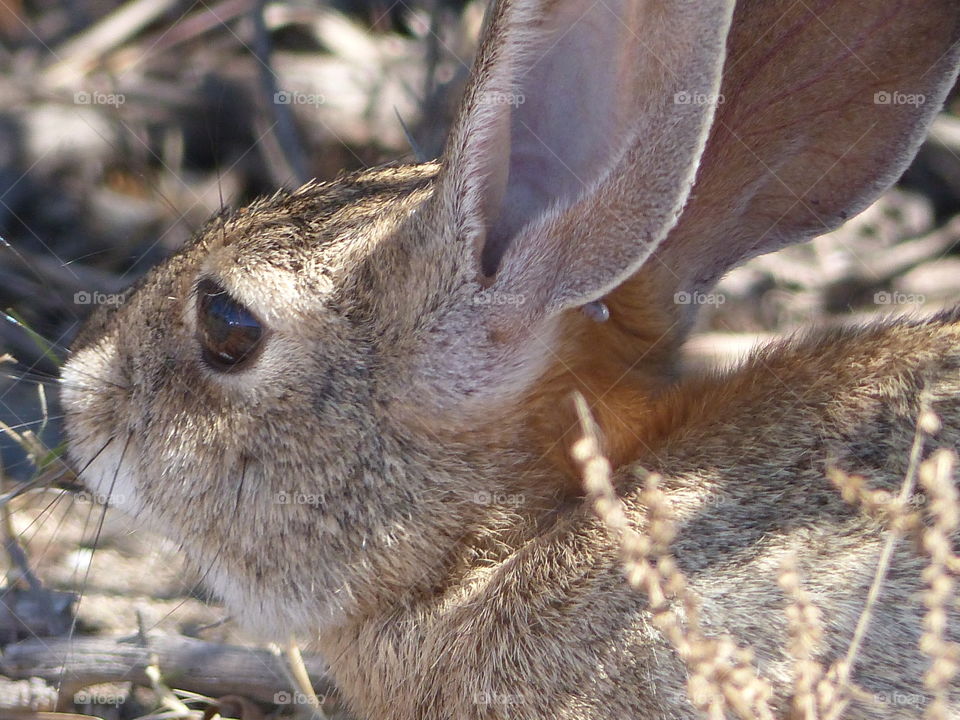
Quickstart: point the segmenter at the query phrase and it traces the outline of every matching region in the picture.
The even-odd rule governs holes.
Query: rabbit
[[[840,495],[826,475],[830,466],[862,474],[873,488],[896,489],[904,477],[923,397],[941,418],[935,445],[956,448],[960,439],[960,312],[803,334],[762,349],[736,369],[691,375],[680,372],[682,351],[703,297],[726,271],[754,257],[829,231],[873,201],[904,171],[956,77],[960,53],[960,5],[952,0],[739,0],[500,0],[489,10],[472,78],[439,162],[379,167],[282,192],[213,219],[178,253],[151,271],[114,306],[98,309],[77,335],[62,374],[69,456],[88,488],[175,541],[239,622],[266,638],[313,637],[352,713],[376,720],[700,718],[687,693],[687,667],[654,623],[647,598],[624,580],[619,541],[586,501],[572,446],[580,436],[574,392],[587,399],[630,522],[643,521],[642,471],[658,472],[677,527],[671,552],[701,601],[704,632],[754,647],[756,667],[772,682],[774,710],[787,713],[792,687],[784,592],[776,585],[779,559],[792,552],[807,591],[823,613],[824,637],[815,657],[826,665],[844,656],[865,601],[886,531]],[[923,556],[901,542],[852,674],[859,688],[846,718],[917,718],[929,701],[921,679],[929,661],[919,650]],[[947,638],[957,639],[952,606]]]

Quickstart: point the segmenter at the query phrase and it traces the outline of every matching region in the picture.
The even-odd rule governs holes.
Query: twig
[[[84,76],[99,57],[126,41],[146,26],[177,5],[177,0],[134,0],[122,5],[91,27],[57,50],[56,57],[60,60],[41,74],[42,83],[54,87],[62,87],[74,84]]]
[[[54,683],[63,677],[62,693],[67,697],[87,685],[123,681],[149,685],[147,669],[153,659],[163,668],[177,668],[177,677],[168,679],[178,688],[214,697],[236,693],[262,702],[274,702],[277,693],[290,690],[291,685],[270,653],[262,649],[214,643],[175,635],[150,635],[150,648],[118,638],[49,638],[26,640],[6,647],[0,662],[0,674],[14,678],[39,677]],[[326,674],[326,664],[320,657],[304,657],[304,662],[313,686],[324,696],[334,696],[336,690]]]
[[[251,13],[254,27],[252,46],[253,54],[257,60],[262,86],[274,119],[274,132],[289,170],[298,185],[302,184],[309,179],[304,159],[307,155],[300,140],[293,120],[292,105],[276,101],[281,90],[278,84],[276,75],[271,64],[271,54],[272,50],[268,31],[265,20],[266,0],[258,0]]]
[[[325,720],[326,716],[321,707],[321,703],[315,692],[305,665],[298,645],[295,638],[291,635],[286,648],[286,657],[295,685],[304,696],[315,717],[321,720]]]

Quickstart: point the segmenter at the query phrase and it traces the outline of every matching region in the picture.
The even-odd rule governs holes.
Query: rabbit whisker
[[[90,560],[86,568],[83,580],[80,584],[81,589],[80,594],[81,598],[89,582],[90,574],[93,564],[93,556],[98,546],[109,507],[109,500],[118,478],[127,451],[133,438],[133,433],[129,432],[116,465],[100,516],[91,548]],[[64,662],[56,686],[58,690],[63,687],[64,675],[68,664]],[[68,635],[72,638],[76,630],[78,616],[74,613]],[[92,505],[84,526],[84,531],[94,510]],[[113,439],[112,437],[100,451],[101,453]],[[86,464],[84,470],[88,467],[90,463]]]

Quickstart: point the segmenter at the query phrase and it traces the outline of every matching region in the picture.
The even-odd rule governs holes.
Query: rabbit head
[[[78,338],[63,372],[70,454],[88,486],[180,543],[210,585],[247,624],[272,633],[336,626],[407,593],[427,593],[537,532],[580,492],[565,459],[566,436],[575,424],[568,393],[580,389],[594,409],[615,464],[627,462],[655,432],[644,404],[674,378],[677,354],[697,310],[682,298],[706,291],[723,272],[750,257],[831,230],[892,183],[915,152],[956,73],[960,10],[952,0],[876,3],[830,0],[807,4],[773,0],[609,1],[501,0],[488,17],[474,74],[440,163],[376,169],[283,193],[212,220],[187,247],[148,274],[118,307],[99,310]]]

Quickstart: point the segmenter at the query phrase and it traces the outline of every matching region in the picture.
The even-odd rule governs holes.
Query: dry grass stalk
[[[894,545],[901,536],[910,535],[931,559],[922,576],[927,586],[924,596],[926,611],[923,622],[925,631],[920,642],[920,650],[931,659],[931,666],[924,679],[925,688],[933,697],[924,714],[930,720],[946,720],[949,716],[949,687],[960,666],[960,646],[945,639],[948,618],[947,608],[952,599],[955,582],[952,575],[960,572],[960,558],[953,552],[951,538],[960,523],[960,498],[955,487],[954,470],[957,455],[951,450],[938,450],[926,461],[920,463],[924,438],[939,432],[940,422],[924,400],[918,420],[908,471],[899,495],[893,498],[887,491],[869,489],[863,477],[832,469],[827,473],[846,501],[858,506],[868,515],[887,526],[889,534],[881,555],[875,579],[845,664],[838,666],[840,683],[846,683],[855,661],[856,651],[869,623],[870,613],[889,564]],[[909,510],[917,477],[929,500],[926,511],[932,522],[925,524],[921,511]],[[841,684],[836,688],[842,696],[845,687]],[[839,717],[839,712],[830,713],[830,717]]]
[[[860,508],[869,517],[884,526],[896,530],[901,536],[908,536],[920,541],[924,527],[920,513],[912,510],[911,497],[904,502],[899,495],[893,495],[889,491],[870,488],[863,476],[847,473],[831,466],[827,471],[828,478],[837,487],[845,501]]]
[[[598,430],[582,397],[577,395],[575,399],[584,436],[573,446],[573,455],[581,469],[589,499],[598,515],[619,541],[626,577],[631,586],[645,593],[655,625],[674,648],[689,670],[688,694],[692,704],[712,719],[723,719],[728,708],[744,720],[774,720],[769,704],[773,689],[768,682],[756,674],[751,650],[738,647],[731,638],[706,638],[700,626],[699,599],[687,586],[686,579],[667,551],[675,535],[668,501],[658,486],[658,476],[648,473],[640,499],[646,513],[643,533],[635,530],[628,521],[623,503],[612,488],[610,463],[600,450]],[[674,609],[672,601],[677,601],[683,609],[683,620]]]
[[[851,677],[859,651],[869,629],[876,603],[890,567],[894,551],[905,530],[922,526],[917,513],[911,513],[906,509],[913,498],[925,434],[935,426],[927,397],[922,396],[921,407],[911,449],[907,471],[898,495],[894,498],[885,490],[872,490],[867,487],[863,477],[849,474],[834,468],[828,470],[828,476],[846,501],[860,507],[869,515],[886,525],[888,533],[880,554],[872,583],[846,656],[832,666],[832,701],[824,710],[824,717],[829,720],[841,717],[853,691]]]
[[[948,621],[947,607],[954,593],[955,581],[950,572],[951,565],[956,567],[958,559],[952,548],[951,538],[960,523],[960,500],[954,483],[955,453],[947,450],[938,450],[920,467],[920,481],[929,498],[928,511],[932,522],[923,535],[923,547],[930,557],[930,563],[923,571],[923,578],[927,586],[924,596],[924,603],[927,609],[924,618],[924,633],[921,638],[920,649],[932,660],[923,684],[933,697],[924,716],[930,720],[946,720],[949,715],[948,693],[951,682],[957,672],[960,646],[947,640],[944,636]]]
[[[792,701],[793,716],[799,720],[817,720],[822,706],[816,693],[824,677],[824,667],[813,658],[823,638],[820,612],[802,586],[800,574],[796,564],[796,558],[791,555],[783,559],[778,582],[790,602],[786,610],[789,626],[789,636],[788,651],[794,659],[794,695]]]
[[[948,691],[960,667],[960,646],[945,639],[947,620],[960,561],[950,541],[960,523],[960,497],[954,483],[955,452],[940,449],[921,464],[924,437],[937,433],[940,422],[925,404],[919,416],[906,477],[897,495],[869,488],[864,478],[831,468],[829,476],[845,499],[888,528],[872,584],[847,654],[826,670],[814,657],[824,638],[818,609],[803,586],[794,557],[785,558],[778,581],[788,599],[789,653],[794,659],[794,690],[790,718],[800,720],[835,720],[842,717],[849,703],[859,692],[850,679],[898,540],[905,536],[913,537],[931,560],[922,577],[928,586],[924,598],[927,609],[920,648],[932,661],[924,682],[933,699],[925,711],[928,720],[945,720],[949,716]],[[688,692],[692,704],[711,718],[722,719],[728,709],[743,719],[762,720],[774,717],[768,705],[773,692],[770,683],[756,673],[750,648],[739,648],[731,638],[706,638],[700,626],[699,601],[668,551],[675,534],[668,499],[658,486],[659,476],[647,473],[640,501],[646,512],[640,532],[629,523],[624,504],[613,489],[611,465],[601,450],[598,429],[582,396],[575,396],[583,436],[573,447],[574,458],[580,467],[589,501],[608,529],[618,538],[627,581],[647,596],[654,623],[689,669]],[[917,478],[929,498],[926,508],[932,522],[924,523],[922,512],[912,508]],[[682,614],[673,609],[679,604]]]

